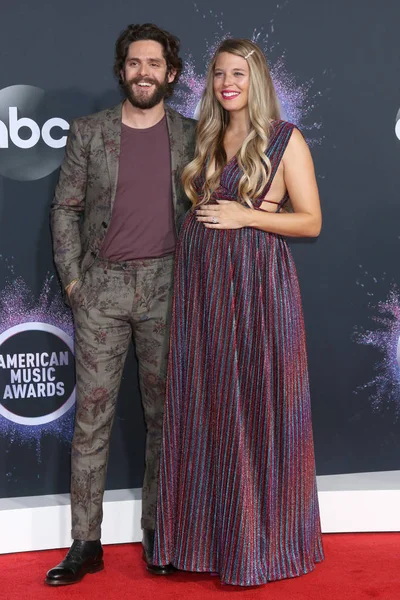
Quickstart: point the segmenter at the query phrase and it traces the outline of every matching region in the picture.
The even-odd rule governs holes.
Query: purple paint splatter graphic
[[[400,291],[394,282],[390,287],[387,298],[375,303],[371,302],[367,305],[373,313],[371,319],[377,326],[372,329],[356,328],[355,339],[357,343],[376,348],[382,356],[374,366],[375,376],[369,381],[359,387],[357,391],[368,390],[371,403],[375,411],[389,404],[394,406],[396,415],[400,417]],[[378,284],[378,280],[365,271],[364,276],[371,278],[374,285]],[[356,284],[365,289],[365,284],[358,280]],[[366,291],[368,297],[374,297],[374,292]],[[383,273],[382,280],[384,281],[387,274]]]
[[[0,334],[17,325],[30,322],[40,322],[52,325],[62,330],[73,339],[74,333],[71,314],[63,303],[60,294],[52,295],[51,288],[53,276],[48,275],[45,280],[38,299],[36,299],[22,278],[17,278],[7,283],[0,293]],[[50,434],[57,437],[60,441],[70,441],[72,436],[74,420],[74,412],[73,407],[61,417],[49,423],[36,425],[22,425],[12,422],[0,415],[0,432],[7,435],[7,439],[11,442],[22,443],[35,443],[38,455],[40,458],[40,441],[43,435]],[[14,268],[9,265],[9,269],[13,274]]]
[[[313,92],[314,81],[311,77],[307,82],[299,84],[294,76],[288,72],[285,63],[285,53],[279,50],[279,43],[271,41],[275,30],[274,19],[269,21],[269,32],[255,29],[248,37],[262,48],[268,58],[271,74],[281,107],[282,118],[294,123],[305,133],[309,143],[313,145],[321,143],[323,136],[320,135],[321,123],[317,122],[309,123],[309,118],[312,114],[318,99],[322,95],[320,91]],[[194,57],[190,54],[185,57],[185,67],[180,80],[179,86],[174,95],[174,100],[170,103],[175,109],[188,117],[198,118],[200,100],[204,89],[206,78],[206,68],[219,44],[225,39],[233,36],[228,32],[224,31],[223,22],[223,13],[218,14],[210,10],[209,15],[201,14],[195,3],[195,10],[204,19],[209,16],[213,19],[218,31],[214,35],[212,41],[205,40],[206,49],[202,61],[201,71],[197,70]],[[272,58],[274,54],[278,54],[277,59]],[[276,6],[281,9],[285,4]]]

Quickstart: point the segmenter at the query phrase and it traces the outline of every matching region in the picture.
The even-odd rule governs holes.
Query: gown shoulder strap
[[[266,154],[270,160],[272,169],[270,180],[271,182],[277,170],[290,139],[293,131],[296,127],[293,123],[281,120],[273,123],[272,133]]]
[[[271,175],[261,195],[255,205],[259,206],[271,187],[274,178],[293,131],[297,127],[288,121],[278,120],[273,122],[271,134],[266,154],[270,161],[271,165]]]

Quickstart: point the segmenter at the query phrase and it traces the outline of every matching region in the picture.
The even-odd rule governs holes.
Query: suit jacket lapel
[[[178,116],[169,106],[165,106],[167,123],[170,141],[171,163],[172,189],[172,196],[174,208],[176,209],[178,197],[177,178],[180,174],[181,160],[181,152],[179,152],[179,146],[182,144],[183,132],[182,120]]]
[[[120,150],[122,114],[122,102],[118,105],[110,110],[102,124],[102,128],[104,145],[111,190],[110,199],[110,215],[111,213],[115,199],[118,177]]]

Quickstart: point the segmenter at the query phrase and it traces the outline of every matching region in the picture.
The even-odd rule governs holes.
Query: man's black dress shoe
[[[45,579],[45,583],[52,586],[56,586],[73,584],[78,582],[83,578],[86,573],[94,573],[103,570],[104,566],[103,557],[103,551],[100,540],[94,541],[83,541],[75,540],[64,560],[55,567],[48,571]]]
[[[147,570],[152,573],[158,575],[168,575],[174,573],[177,569],[171,565],[162,566],[154,565],[152,562],[154,543],[154,531],[149,529],[143,529],[143,539],[142,543],[143,549],[143,558],[147,565]]]

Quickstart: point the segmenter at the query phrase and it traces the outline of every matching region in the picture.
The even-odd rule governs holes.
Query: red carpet
[[[325,562],[317,566],[314,572],[299,578],[277,582],[251,589],[221,586],[217,577],[190,573],[177,573],[168,577],[154,577],[147,573],[141,558],[140,544],[109,546],[105,548],[106,567],[103,572],[86,576],[81,583],[67,587],[51,588],[44,585],[43,580],[46,570],[61,560],[65,554],[65,550],[25,553],[0,556],[0,570],[1,574],[0,593],[1,600],[71,599],[90,600],[157,600],[161,599],[172,600],[188,599],[195,600],[225,598],[269,600],[359,600],[363,599],[400,600],[400,533],[385,534],[345,534],[324,536]]]

